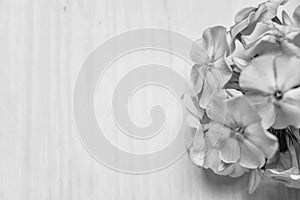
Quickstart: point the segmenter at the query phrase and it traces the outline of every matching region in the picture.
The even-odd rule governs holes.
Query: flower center
[[[244,130],[245,132],[244,128],[240,127],[237,127],[235,130],[235,132],[242,134],[244,134]]]
[[[278,90],[276,90],[273,95],[275,98],[275,99],[280,100],[283,98],[283,94],[282,91]]]
[[[211,62],[209,63],[207,63],[206,68],[206,70],[211,70],[213,68],[214,64]]]
[[[241,139],[245,138],[246,134],[245,133],[245,128],[241,127],[237,127],[235,130],[235,132],[237,139],[243,140]]]

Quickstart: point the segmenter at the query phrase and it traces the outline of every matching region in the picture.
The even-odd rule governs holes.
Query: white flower
[[[276,17],[278,8],[280,5],[284,5],[288,0],[270,0],[260,4],[256,7],[248,7],[241,10],[236,14],[235,19],[235,23],[236,23],[231,29],[231,33],[233,38],[235,38],[240,32],[244,35],[248,35],[252,33],[256,26],[259,22],[264,22],[272,19]]]
[[[191,77],[194,87],[195,92],[200,95],[200,101],[199,103],[201,107],[205,108],[209,102],[212,95],[215,91],[222,88],[227,82],[230,78],[232,73],[231,68],[227,66],[224,59],[227,47],[226,38],[226,28],[219,26],[206,29],[203,34],[202,39],[198,40],[193,46],[191,52],[191,57],[195,64],[192,69]]]
[[[255,41],[248,44],[245,44],[245,56],[250,57],[257,55],[274,54],[278,54],[282,53],[292,55],[296,55],[300,56],[300,27],[292,26],[280,25],[276,23],[272,23],[268,26],[270,26],[270,30],[267,31],[262,35],[255,40]]]
[[[190,156],[193,162],[197,165],[206,169],[210,169],[214,171],[214,173],[221,175],[228,175],[234,177],[240,176],[249,170],[236,163],[226,163],[221,160],[219,154],[220,156],[219,150],[217,150],[208,138],[207,132],[210,126],[209,119],[206,119],[203,124],[199,123],[201,118],[207,115],[202,113],[202,109],[199,106],[196,98],[191,98],[187,96],[183,98],[190,113],[187,117],[186,120],[189,126],[198,129],[194,137],[193,144],[190,149]],[[225,95],[229,98],[242,95],[241,93],[235,90],[225,90],[221,94]]]
[[[215,148],[214,149],[214,144],[209,140],[207,134],[201,129],[199,129],[195,135],[192,147],[190,149],[190,156],[193,162],[197,165],[206,169],[211,169],[215,173],[221,175],[228,175],[232,177],[236,177],[240,176],[246,172],[248,171],[248,169],[243,167],[240,165],[236,163],[226,163],[221,160],[219,155],[220,155],[219,151]]]
[[[289,151],[288,151],[284,153],[280,153],[280,155],[277,159],[275,163],[267,165],[268,168],[265,173],[266,176],[269,177],[286,185],[286,186],[300,189],[300,174],[298,160],[299,154],[298,156],[295,150],[295,149],[300,147],[293,146],[290,146]]]
[[[247,91],[246,95],[251,103],[255,106],[262,118],[264,126],[267,128],[271,127],[279,129],[284,128],[290,125],[300,128],[300,59],[296,57],[284,56],[277,57],[270,55],[266,56],[263,56],[256,58],[242,71],[239,79],[241,87]]]
[[[265,163],[265,158],[271,158],[277,150],[278,147],[277,138],[262,127],[261,123],[261,119],[253,107],[249,104],[244,96],[237,96],[237,97],[227,100],[220,101],[221,98],[214,98],[212,102],[207,109],[207,113],[213,122],[206,134],[211,143],[215,144],[215,148],[219,150],[219,155],[221,160],[226,163],[236,163],[245,168],[254,169],[262,167]]]
[[[284,10],[282,13],[282,22],[267,22],[259,24],[251,34],[246,36],[242,36],[244,46],[245,46],[245,57],[251,57],[259,55],[281,53],[300,56],[300,25],[299,21],[300,19],[300,5],[295,10],[293,15],[294,21],[293,21]]]

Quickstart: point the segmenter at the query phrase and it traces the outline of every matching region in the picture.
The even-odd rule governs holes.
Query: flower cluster
[[[263,178],[269,178],[280,182],[289,187],[300,188],[300,170],[299,166],[300,154],[299,136],[300,120],[300,4],[295,10],[291,17],[283,10],[281,17],[277,17],[278,7],[285,4],[288,0],[270,0],[255,7],[244,8],[235,15],[235,24],[229,28],[221,26],[210,27],[204,31],[202,38],[195,42],[190,53],[194,64],[191,71],[191,78],[195,94],[194,96],[185,95],[184,100],[190,113],[186,119],[187,123],[196,130],[193,143],[190,149],[190,157],[195,164],[204,168],[213,170],[217,174],[237,177],[249,172],[249,192],[253,192]]]

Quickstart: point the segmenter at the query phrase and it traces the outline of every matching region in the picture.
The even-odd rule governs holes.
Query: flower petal
[[[270,0],[272,1],[267,1],[261,4],[260,3],[259,9],[266,10],[268,11],[266,12],[264,12],[261,17],[261,21],[265,21],[270,20],[276,16],[277,14],[277,10],[280,5],[282,5],[286,4],[288,0]]]
[[[238,177],[242,175],[246,172],[250,170],[248,169],[243,167],[236,163],[237,164],[231,164],[235,166],[234,170],[230,173],[232,174],[229,174],[229,176],[234,177]]]
[[[263,178],[263,173],[260,171],[256,169],[255,170],[251,170],[249,180],[249,192],[250,194],[254,192],[259,185],[261,181]]]
[[[265,131],[260,123],[254,123],[246,127],[245,131],[247,134],[248,135],[247,138],[252,143],[259,149],[263,152],[266,158],[271,158],[276,152],[278,148],[278,144],[276,136],[275,136],[267,131]]]
[[[184,94],[182,98],[182,100],[188,111],[195,115],[196,116],[200,118],[204,115],[204,110],[201,108],[200,107],[198,103],[197,102],[196,97],[193,97],[187,94]]]
[[[194,63],[199,65],[203,65],[209,62],[209,57],[203,43],[204,43],[203,39],[199,39],[199,40],[195,42],[192,46],[191,53],[190,51],[190,56]]]
[[[219,151],[213,148],[209,150],[205,156],[204,164],[203,167],[207,169],[209,168],[213,170],[215,174],[222,174],[219,172],[219,168],[221,161],[219,157]]]
[[[248,17],[251,12],[255,11],[256,8],[254,7],[248,7],[244,8],[239,11],[238,12],[235,16],[235,23],[239,23],[240,22],[246,18]]]
[[[275,108],[273,103],[270,101],[270,97],[267,96],[261,93],[252,92],[248,92],[245,96],[246,96],[249,102],[255,107],[262,119],[262,124],[266,129],[272,126],[275,120],[276,116]]]
[[[227,117],[232,118],[234,124],[233,124],[226,123],[226,125],[231,126],[238,125],[236,124],[241,125],[245,127],[251,124],[256,122],[260,122],[261,120],[260,116],[258,115],[253,106],[251,106],[244,96],[238,96],[236,97],[231,99],[227,101],[226,108]]]
[[[225,53],[227,48],[226,37],[226,28],[221,26],[214,26],[216,27],[211,27],[205,30],[202,37],[204,37],[203,38],[208,55],[211,59],[213,61],[214,61],[224,56]]]
[[[221,124],[217,123],[212,123],[210,128],[209,129],[206,134],[209,142],[210,142],[213,148],[217,148],[218,149],[222,148],[225,143],[227,142],[230,137],[231,133],[231,131],[230,129],[226,127]]]
[[[197,131],[194,138],[192,146],[190,150],[190,156],[192,160],[195,164],[199,166],[203,166],[206,154],[206,148],[205,137],[202,131],[197,130]]]
[[[195,93],[198,94],[200,93],[203,87],[203,83],[204,81],[202,72],[200,68],[202,67],[198,65],[194,65],[192,68],[191,73],[191,80],[193,84],[193,88]]]
[[[217,81],[215,77],[211,72],[207,72],[204,80],[203,87],[201,95],[199,102],[199,103],[202,108],[206,108],[208,104],[211,100],[212,96],[216,90],[217,90],[219,86],[218,85],[218,79]]]
[[[298,128],[300,128],[300,87],[296,88],[298,89],[289,90],[285,95],[285,99],[284,103],[281,104],[281,107],[280,107],[288,124],[288,125],[292,125]]]
[[[273,67],[273,56],[260,56],[260,57],[253,59],[247,67],[241,72],[240,79],[240,86],[245,89],[260,91],[264,92],[265,93],[273,94],[275,86],[275,77]]]
[[[232,75],[232,70],[225,62],[224,58],[219,58],[214,64],[215,67],[211,69],[211,71],[218,81],[219,88],[222,88],[230,79]]]
[[[227,163],[236,163],[238,160],[240,156],[240,146],[238,140],[237,140],[234,138],[229,138],[225,143],[222,148],[221,148],[219,152],[220,158],[223,161]]]
[[[264,35],[264,36],[253,43],[249,44],[246,49],[245,52],[245,56],[249,57],[250,58],[255,56],[256,55],[261,55],[272,54],[280,52],[280,47],[277,42],[277,38],[275,35],[271,35],[267,34],[269,35]]]
[[[255,169],[263,166],[265,162],[265,157],[263,153],[249,141],[246,139],[245,139],[241,142],[243,143],[241,146],[241,153],[239,161],[239,164],[244,167],[251,169]]]
[[[283,104],[280,104],[280,106],[275,106],[275,111],[276,115],[275,120],[272,126],[273,128],[278,129],[283,129],[289,126],[289,124],[287,120],[286,116],[283,110],[282,109]]]
[[[287,13],[286,11],[282,11],[282,20],[284,25],[292,25],[293,23],[291,19]]]
[[[216,91],[213,95],[211,100],[206,109],[206,110],[208,117],[216,122],[222,123],[222,125],[225,121],[226,113],[225,99],[226,101],[226,94],[224,90],[219,90],[221,91]]]
[[[277,76],[276,77],[276,81],[279,89],[283,91],[285,91],[296,86],[300,86],[300,77],[299,79],[300,73],[300,59],[296,57],[285,56],[281,56],[276,58],[275,57],[274,64]]]
[[[200,124],[199,120],[195,117],[192,115],[187,115],[186,118],[186,122],[188,126],[194,128],[198,128]]]
[[[245,168],[240,166],[239,164],[234,163],[230,163],[220,162],[220,163],[219,167],[218,172],[217,174],[224,175],[228,175],[232,177],[238,177],[242,175],[249,170]]]
[[[300,26],[300,5],[298,5],[296,9],[295,9],[293,14],[293,18],[297,25]]]
[[[286,185],[286,186],[300,189],[300,176],[299,169],[293,167],[288,170],[284,171],[280,171],[275,169],[270,169],[266,170],[265,175],[274,179]]]

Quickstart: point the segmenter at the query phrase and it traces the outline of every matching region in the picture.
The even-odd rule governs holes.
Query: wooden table
[[[257,199],[300,199],[300,194],[296,197],[296,191],[286,189],[279,185],[262,187],[252,196],[247,196],[245,189],[247,176],[238,179],[222,178],[194,166],[186,155],[169,167],[154,173],[139,175],[133,175],[116,172],[102,165],[90,156],[84,148],[77,136],[72,111],[72,91],[82,62],[94,48],[114,35],[126,31],[143,27],[158,27],[178,31],[196,40],[201,37],[202,32],[206,27],[220,24],[226,26],[232,25],[234,15],[238,10],[247,5],[256,5],[259,0],[212,0],[208,1],[200,0],[185,1],[181,0],[59,0],[1,0],[0,5],[0,158],[0,200],[7,200],[118,200],[164,200]],[[297,0],[293,0],[286,6],[290,12],[297,3]]]

